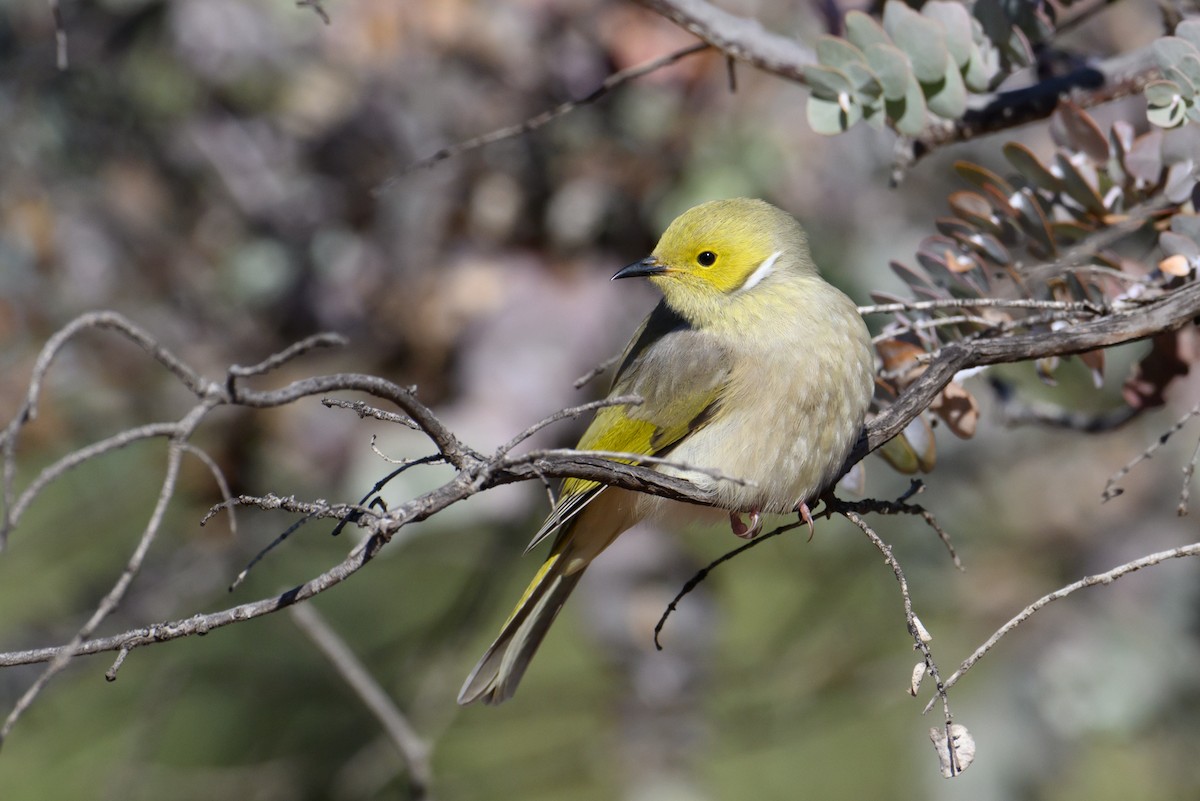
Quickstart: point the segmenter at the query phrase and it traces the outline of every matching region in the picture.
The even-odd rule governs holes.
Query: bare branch
[[[565,419],[576,417],[582,414],[602,408],[620,405],[628,405],[633,406],[640,405],[644,400],[638,395],[625,395],[611,398],[607,398],[568,408],[555,413],[524,430],[498,449],[494,458],[499,458],[506,454],[519,444],[547,426]]]
[[[355,693],[380,724],[408,769],[412,797],[421,801],[433,801],[429,744],[418,735],[404,714],[367,669],[340,635],[332,628],[311,603],[292,605],[289,610],[294,622],[322,653],[338,674]]]
[[[817,63],[815,53],[795,40],[766,30],[758,21],[732,14],[701,0],[636,0],[643,6],[665,17],[732,58],[743,61],[759,69],[804,84],[804,67]]]
[[[91,636],[99,625],[120,603],[142,564],[159,530],[169,502],[174,493],[183,451],[182,443],[214,405],[215,401],[207,401],[194,408],[180,424],[181,436],[172,439],[164,478],[155,507],[139,541],[118,580],[68,646],[61,650],[35,682],[20,698],[0,728],[0,746],[4,742],[13,727],[51,679],[65,667],[73,656],[77,647]]]
[[[1200,414],[1200,404],[1197,404],[1170,427],[1153,443],[1137,456],[1122,467],[1108,479],[1102,493],[1102,500],[1107,501],[1122,494],[1125,491],[1116,484],[1127,475],[1140,463],[1151,458],[1157,450],[1164,446],[1173,435],[1179,431],[1194,417]],[[1185,466],[1184,473],[1184,488],[1180,514],[1184,514],[1186,509],[1185,503],[1192,470]],[[1194,469],[1195,455],[1188,466]]]
[[[283,350],[252,366],[231,365],[228,370],[228,375],[231,379],[261,375],[279,368],[286,363],[302,356],[315,349],[330,347],[345,347],[349,342],[344,336],[334,333],[319,333],[292,344]]]
[[[1120,578],[1143,568],[1153,566],[1169,560],[1200,555],[1200,542],[1151,554],[1118,566],[1104,573],[1088,576],[1043,596],[1028,606],[1002,626],[967,658],[953,674],[946,679],[944,688],[949,689],[1005,636],[1042,608],[1052,602],[1066,597],[1083,588],[1107,585]],[[931,699],[925,708],[927,712],[936,699]]]
[[[610,75],[594,90],[584,97],[566,102],[517,124],[496,130],[441,149],[430,155],[413,162],[401,170],[398,176],[389,179],[375,191],[381,191],[387,188],[400,177],[431,166],[439,162],[472,150],[529,133],[578,108],[595,102],[616,88],[630,81],[673,64],[686,57],[709,49],[709,44],[697,43],[642,64],[619,71]]]
[[[383,421],[400,424],[414,430],[420,430],[420,428],[414,421],[407,417],[373,407],[362,401],[350,401],[334,398],[322,398],[321,403],[328,408],[342,408],[351,410],[357,413],[361,420],[369,417]]]

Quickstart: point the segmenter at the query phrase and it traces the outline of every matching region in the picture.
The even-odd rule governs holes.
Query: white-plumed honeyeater
[[[610,396],[639,395],[642,403],[601,408],[577,445],[578,449],[646,454],[748,480],[742,484],[703,473],[656,468],[685,476],[714,495],[718,506],[729,511],[734,533],[748,538],[759,532],[759,513],[799,513],[811,524],[808,506],[836,478],[859,433],[873,392],[873,359],[868,331],[852,300],[818,276],[801,226],[788,214],[759,199],[730,199],[699,204],[673,221],[650,256],[619,271],[613,278],[648,277],[665,296],[633,337],[619,363]],[[465,682],[457,701],[498,703],[512,696],[532,657],[586,567],[621,533],[645,518],[693,514],[699,507],[577,479],[565,480],[557,504],[529,547],[557,530],[550,553],[490,647]]]

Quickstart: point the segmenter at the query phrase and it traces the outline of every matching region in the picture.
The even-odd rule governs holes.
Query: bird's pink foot
[[[801,518],[808,526],[810,531],[808,541],[811,541],[815,532],[815,525],[808,506],[806,502],[802,502],[795,508]]]
[[[759,512],[754,511],[749,514],[749,525],[743,522],[738,512],[730,512],[730,521],[732,530],[735,535],[740,538],[749,540],[754,538],[761,532],[762,526],[762,521]]]

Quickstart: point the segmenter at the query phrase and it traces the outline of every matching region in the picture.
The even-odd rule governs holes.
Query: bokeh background
[[[619,348],[655,300],[649,287],[607,281],[616,268],[645,254],[671,217],[701,199],[764,196],[804,219],[826,275],[864,304],[871,290],[902,291],[886,262],[908,259],[957,184],[949,164],[966,157],[1003,170],[997,137],[925,159],[897,190],[887,189],[892,137],[863,128],[829,140],[807,130],[803,89],[741,67],[731,92],[723,59],[703,53],[628,86],[535,132],[405,173],[415,159],[588,93],[610,73],[690,44],[690,36],[630,3],[593,0],[329,0],[330,24],[284,0],[85,0],[62,3],[71,68],[56,70],[54,23],[46,1],[5,0],[0,18],[0,413],[15,414],[39,346],[74,315],[97,308],[119,309],[211,377],[324,329],[349,336],[348,349],[315,354],[258,383],[267,386],[315,373],[358,369],[412,385],[472,447],[488,450],[548,413],[602,394],[604,379],[575,391],[572,381]],[[1177,560],[1051,606],[997,648],[952,692],[953,709],[979,743],[975,766],[951,782],[939,777],[919,701],[906,695],[913,654],[893,576],[867,541],[840,521],[768,542],[715,572],[666,624],[663,653],[651,648],[652,624],[693,571],[737,544],[726,530],[629,534],[593,569],[551,634],[514,701],[500,708],[456,708],[456,689],[537,564],[520,553],[547,507],[541,486],[491,491],[414,528],[362,573],[314,601],[431,744],[435,794],[442,799],[1080,799],[1195,799],[1200,792],[1200,566]],[[285,613],[132,653],[114,684],[103,681],[108,657],[80,658],[35,704],[0,751],[0,796],[6,799],[364,799],[408,797],[406,770],[375,722]],[[1105,479],[1152,442],[1200,398],[1196,380],[1176,382],[1167,407],[1100,436],[1000,426],[986,382],[968,381],[984,409],[978,436],[962,443],[939,433],[939,463],[920,499],[951,532],[968,572],[956,572],[934,535],[914,520],[876,519],[901,562],[945,673],[1030,600],[1086,574],[1196,539],[1194,519],[1174,516],[1181,472],[1197,439],[1194,422],[1124,480],[1121,498],[1101,504]],[[72,473],[41,496],[0,555],[0,648],[12,650],[66,642],[118,575],[147,518],[162,476],[164,444],[131,447]],[[228,594],[230,579],[292,519],[253,511],[198,526],[204,510],[221,499],[207,470],[190,460],[166,527],[129,596],[102,633],[225,607],[288,588],[341,559],[350,543],[316,524],[304,527]],[[390,468],[369,449],[371,434],[396,459],[430,451],[418,435],[322,407],[316,399],[271,412],[221,411],[197,435],[240,491],[353,501]],[[189,397],[135,347],[109,334],[90,333],[64,351],[19,450],[18,488],[56,457],[128,426],[180,416]],[[1056,387],[1041,385],[1026,365],[996,369],[1029,397],[1101,412],[1120,406],[1120,384],[1144,345],[1113,351],[1102,390],[1077,363],[1063,366]],[[1129,0],[1072,33],[1071,46],[1104,56],[1160,35],[1154,3]],[[729,4],[810,42],[823,20],[808,2]],[[908,483],[875,458],[867,462],[867,493],[892,498]],[[5,712],[39,672],[33,667],[0,671]],[[388,488],[397,501],[448,477],[432,468]],[[561,423],[529,444],[571,444],[582,423]],[[1036,126],[1011,134],[1044,151],[1049,141]],[[1135,101],[1096,114],[1143,120]]]

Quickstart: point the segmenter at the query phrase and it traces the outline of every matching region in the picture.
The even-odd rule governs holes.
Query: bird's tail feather
[[[506,622],[497,638],[487,650],[465,682],[457,699],[459,704],[468,704],[480,699],[489,704],[499,704],[513,695],[529,663],[555,618],[582,575],[583,569],[571,555],[571,547],[560,548],[556,547],[540,568]]]

